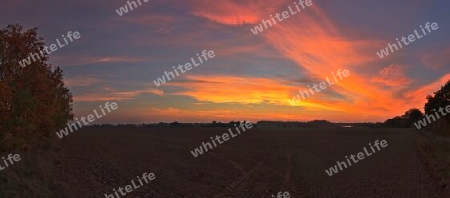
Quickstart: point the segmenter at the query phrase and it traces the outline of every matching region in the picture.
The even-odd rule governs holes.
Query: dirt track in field
[[[254,128],[227,141],[206,153],[194,158],[190,151],[207,141],[213,136],[227,133],[227,128],[169,128],[165,129],[149,128],[87,128],[73,133],[63,139],[61,163],[59,168],[60,188],[65,193],[62,197],[105,197],[104,193],[113,194],[112,189],[129,185],[132,180],[146,172],[155,173],[156,179],[125,196],[130,197],[271,197],[281,191],[288,191],[293,198],[304,197],[443,197],[425,169],[415,150],[413,133],[407,130],[355,128]],[[335,165],[337,160],[342,161],[351,154],[355,155],[377,139],[387,140],[388,146],[330,177],[325,173],[325,169]]]

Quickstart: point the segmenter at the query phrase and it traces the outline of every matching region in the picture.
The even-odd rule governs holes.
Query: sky
[[[247,120],[253,121],[264,120],[301,121],[324,119],[335,122],[381,122],[403,113],[411,108],[423,109],[427,96],[450,80],[450,23],[449,2],[436,0],[348,1],[326,1],[312,0],[312,5],[255,35],[251,29],[279,13],[295,7],[294,1],[244,0],[150,0],[120,16],[116,11],[128,2],[124,0],[67,0],[63,1],[51,0],[36,1],[14,0],[0,0],[0,29],[10,24],[19,24],[26,28],[39,27],[38,35],[44,38],[46,45],[54,43],[69,31],[78,31],[82,37],[49,55],[51,64],[62,67],[65,75],[64,80],[73,95],[75,117],[87,116],[107,102],[117,102],[118,109],[97,120],[96,123],[124,123],[199,122]],[[216,56],[158,87],[152,82],[163,76],[165,71],[173,71],[172,66],[184,65],[204,50],[213,50]],[[332,77],[340,69],[349,71],[349,76],[297,103],[288,102],[301,91]],[[381,59],[376,53],[387,47],[388,43],[396,43],[396,39],[413,34],[416,29],[423,37]],[[424,36],[419,28],[428,22],[438,24],[438,28]]]

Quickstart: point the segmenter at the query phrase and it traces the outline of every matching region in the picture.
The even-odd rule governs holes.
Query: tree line
[[[437,111],[441,108],[445,108],[446,106],[450,105],[450,79],[448,82],[437,91],[436,91],[431,95],[426,96],[427,101],[424,105],[424,114],[421,110],[414,108],[407,111],[402,115],[392,118],[385,121],[384,124],[387,127],[400,127],[405,128],[414,127],[413,124],[420,120],[424,119],[425,115],[435,115]],[[428,128],[438,133],[448,134],[450,129],[447,124],[450,124],[450,115],[447,115],[437,120],[429,125]]]

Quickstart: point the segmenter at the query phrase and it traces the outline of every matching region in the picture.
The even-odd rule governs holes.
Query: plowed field
[[[281,191],[288,191],[292,197],[403,197],[407,198],[418,197],[446,197],[427,172],[415,149],[413,132],[409,130],[392,129],[346,128],[253,128],[195,158],[189,152],[211,138],[226,132],[228,128],[133,128],[85,128],[64,138],[61,153],[61,164],[58,169],[60,189],[64,193],[61,197],[104,197],[105,193],[112,194],[112,189],[129,185],[131,180],[147,172],[155,173],[156,179],[130,193],[125,197],[271,197]],[[378,139],[387,140],[388,146],[330,177],[325,173],[325,169],[335,165],[337,160],[343,161],[347,155],[356,154]]]

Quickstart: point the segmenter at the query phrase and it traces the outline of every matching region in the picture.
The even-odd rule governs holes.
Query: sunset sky
[[[380,122],[401,114],[411,108],[423,108],[426,95],[438,90],[450,77],[450,11],[450,2],[421,0],[393,1],[313,1],[313,5],[256,35],[249,30],[278,12],[286,11],[294,5],[294,1],[268,0],[151,0],[120,17],[115,11],[126,4],[126,0],[57,0],[36,1],[14,0],[0,0],[0,28],[17,23],[27,28],[39,27],[38,33],[49,46],[69,31],[80,31],[81,38],[51,54],[49,63],[61,66],[65,73],[65,82],[73,94],[76,117],[85,116],[106,102],[117,102],[120,108],[95,122],[101,123],[210,122],[214,120],[225,122],[233,120],[292,120],[303,121],[315,119],[324,119],[336,122]],[[153,82],[166,71],[173,71],[172,66],[184,64],[204,50],[214,50],[216,57],[157,88]],[[339,69],[347,69],[352,73],[349,77],[293,106],[288,102],[291,98],[314,83],[319,84]],[[439,28],[382,59],[375,54],[398,38],[407,37],[427,22],[438,22]]]

